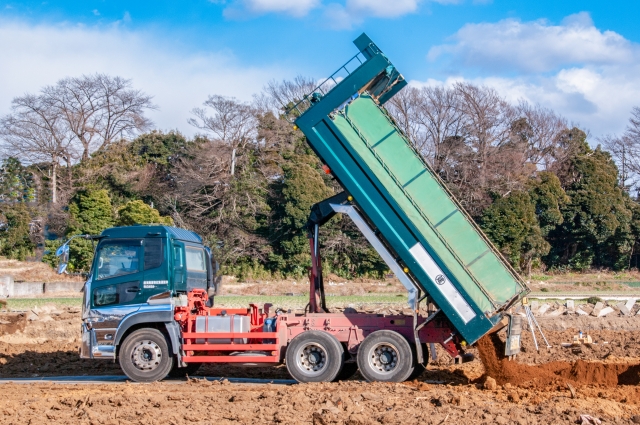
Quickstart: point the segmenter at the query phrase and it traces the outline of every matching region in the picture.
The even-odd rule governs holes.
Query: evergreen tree
[[[6,204],[2,206],[0,214],[0,254],[9,258],[23,261],[28,257],[33,255],[36,247],[30,236],[31,225],[34,211],[23,203],[16,203],[12,205]]]
[[[0,202],[34,202],[36,197],[32,174],[25,168],[17,158],[9,157],[3,160],[0,166]]]
[[[541,231],[542,236],[546,238],[552,230],[562,223],[564,219],[561,210],[568,201],[568,197],[564,191],[557,176],[550,172],[540,172],[535,179],[530,180],[528,186],[528,192],[532,202],[535,206],[535,211]]]
[[[71,236],[81,234],[98,235],[104,230],[114,225],[113,211],[111,201],[109,194],[105,189],[99,190],[88,190],[78,191],[71,201],[69,208],[69,214],[70,218],[67,236]],[[89,241],[78,239],[70,243],[70,257],[69,270],[72,271],[88,270],[90,266],[93,256],[93,244]]]
[[[161,166],[169,166],[171,162],[175,157],[186,153],[186,149],[189,143],[183,135],[176,131],[165,133],[156,130],[141,135],[130,144],[129,149],[131,153],[146,162],[155,164]]]
[[[116,226],[128,226],[136,224],[159,224],[173,226],[173,220],[169,217],[160,216],[159,211],[139,200],[129,202],[118,210],[118,218],[116,222]]]
[[[550,246],[544,239],[535,213],[535,205],[527,192],[515,191],[509,195],[495,200],[493,204],[483,211],[479,224],[487,235],[507,258],[515,268],[530,272],[533,263],[549,252]]]
[[[565,187],[565,192],[569,199],[561,208],[563,223],[549,233],[549,240],[553,248],[546,260],[550,266],[556,267],[565,265],[575,269],[582,270],[594,266],[601,267],[605,266],[622,267],[626,260],[621,258],[622,252],[626,252],[624,258],[631,253],[632,235],[630,230],[631,212],[628,208],[626,198],[618,184],[618,170],[608,153],[599,148],[592,150],[586,142],[586,133],[574,130],[571,139],[571,153],[561,173],[561,180]]]
[[[282,166],[283,176],[272,185],[271,196],[269,202],[272,212],[269,228],[274,252],[270,255],[271,268],[287,274],[298,276],[304,276],[311,264],[308,238],[304,227],[307,221],[312,205],[333,195],[333,191],[326,185],[322,176],[318,159],[303,146],[299,146],[296,151],[284,153],[284,158],[288,161]]]

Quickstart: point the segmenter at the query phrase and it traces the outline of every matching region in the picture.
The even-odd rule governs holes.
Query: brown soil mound
[[[569,381],[585,385],[600,385],[610,387],[614,387],[618,385],[638,385],[640,381],[640,365],[591,362],[580,360],[573,362],[562,362],[558,361],[534,366],[517,363],[506,358],[501,354],[504,346],[498,335],[495,333],[481,338],[476,344],[481,359],[485,367],[484,380],[488,376],[493,377],[500,386],[507,383],[514,385],[531,388],[540,387],[545,387],[551,384],[563,384]]]
[[[12,334],[24,330],[27,323],[26,315],[23,313],[18,314],[0,314],[0,336],[3,335]]]

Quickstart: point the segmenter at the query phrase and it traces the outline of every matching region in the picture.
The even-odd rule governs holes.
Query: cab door
[[[165,239],[158,237],[148,237],[144,239],[144,278],[141,289],[141,294],[145,301],[150,297],[157,294],[169,291],[168,269],[165,252],[166,250],[165,243]]]
[[[91,288],[90,301],[92,308],[98,308],[110,306],[120,306],[140,304],[146,301],[142,293],[143,283],[143,239],[114,239],[102,241],[99,246],[97,251]]]

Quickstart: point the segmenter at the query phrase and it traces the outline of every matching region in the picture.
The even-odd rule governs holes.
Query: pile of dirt
[[[18,314],[0,314],[0,335],[5,335],[12,334],[23,331],[25,329],[27,322],[27,317],[23,312]]]
[[[598,385],[608,387],[614,387],[618,385],[640,385],[640,364],[627,364],[579,361],[571,362],[556,361],[540,365],[528,365],[509,360],[502,355],[504,344],[495,332],[482,338],[475,344],[485,369],[484,379],[491,376],[500,385],[508,384],[530,388],[542,388],[555,384],[563,385],[568,381],[584,385]]]

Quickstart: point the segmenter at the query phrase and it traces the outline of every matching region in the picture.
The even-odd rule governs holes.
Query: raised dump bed
[[[338,71],[348,74],[341,80],[333,76],[288,111],[295,118],[295,123],[305,134],[310,145],[353,199],[354,204],[419,289],[427,293],[430,301],[439,307],[466,341],[471,344],[492,329],[502,318],[506,309],[526,295],[528,289],[522,280],[466,213],[381,106],[406,84],[404,78],[364,33],[354,42],[361,52]],[[353,70],[348,70],[354,59],[358,60]]]

